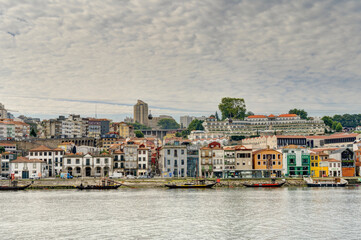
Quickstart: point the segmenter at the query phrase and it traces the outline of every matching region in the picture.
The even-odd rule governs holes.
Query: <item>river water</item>
[[[121,189],[114,191],[38,190],[11,192],[0,192],[0,239],[186,239],[341,239],[361,239],[361,188],[346,188],[291,188],[269,189],[201,189],[197,190],[167,189]]]

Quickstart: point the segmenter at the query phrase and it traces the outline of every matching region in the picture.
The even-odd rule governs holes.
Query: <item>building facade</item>
[[[307,149],[303,147],[295,145],[291,145],[287,146],[282,149],[283,157],[283,168],[285,176],[289,177],[296,176],[309,176],[310,174],[310,154]]]
[[[142,101],[143,100],[139,100],[138,100],[136,105],[135,103],[133,110],[134,108],[133,114],[134,112],[134,121],[138,123],[142,124],[146,126],[148,126],[148,104]]]

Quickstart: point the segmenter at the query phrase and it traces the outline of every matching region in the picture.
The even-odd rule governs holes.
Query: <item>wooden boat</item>
[[[107,186],[99,185],[91,185],[83,186],[82,184],[78,186],[76,186],[77,189],[82,190],[106,190],[115,189],[119,188],[122,184],[112,185],[105,185]]]
[[[32,185],[30,184],[23,186],[0,186],[0,191],[13,191],[24,190],[30,186]]]
[[[81,183],[79,186],[75,186],[77,189],[82,190],[108,190],[115,189],[119,188],[122,184],[114,181],[112,180],[106,179],[102,179],[102,180],[100,185],[89,185],[85,186]]]
[[[184,189],[187,188],[187,189],[192,188],[211,188],[217,184],[217,182],[215,182],[207,184],[206,185],[205,180],[199,180],[194,183],[176,184],[165,184],[165,186],[171,189],[178,188]]]
[[[349,182],[344,179],[340,178],[331,179],[313,179],[310,177],[304,179],[308,187],[345,187],[348,183]]]
[[[266,183],[256,184],[252,184],[244,183],[243,185],[246,187],[282,187],[286,182],[284,181],[280,183]]]

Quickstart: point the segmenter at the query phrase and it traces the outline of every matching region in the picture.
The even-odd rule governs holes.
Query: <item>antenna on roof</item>
[[[97,118],[97,104],[95,104],[95,118]]]

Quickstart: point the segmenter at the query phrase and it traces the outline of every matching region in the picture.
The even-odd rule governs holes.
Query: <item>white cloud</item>
[[[152,105],[154,114],[183,114],[187,108],[193,114],[214,113],[222,96],[245,97],[247,108],[258,113],[280,113],[294,107],[303,108],[316,115],[340,112],[357,112],[361,108],[355,97],[360,93],[361,31],[361,19],[359,15],[361,5],[359,1],[172,1],[74,1],[70,3],[66,1],[9,1],[0,4],[0,87],[1,100],[7,107],[31,114],[81,113],[85,115],[94,113],[94,101],[133,104],[140,98]],[[98,109],[106,114],[131,114],[133,107],[98,103]],[[84,102],[62,101],[58,99],[80,100]]]

